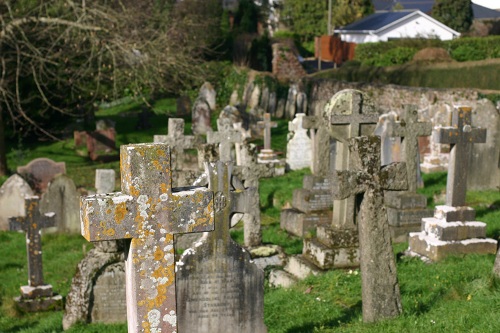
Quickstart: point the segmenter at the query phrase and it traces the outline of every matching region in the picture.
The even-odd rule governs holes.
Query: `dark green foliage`
[[[418,49],[406,47],[397,47],[388,50],[388,51],[378,55],[378,57],[373,57],[368,61],[363,64],[371,66],[382,67],[396,65],[400,65],[405,63],[411,60]]]
[[[309,41],[315,39],[313,38],[327,33],[327,15],[328,11],[327,2],[323,1],[295,0],[287,0],[284,5],[282,17],[284,22],[290,30],[300,36],[301,41]]]
[[[490,37],[465,38],[461,38],[449,41],[443,41],[436,39],[410,39],[392,40],[387,42],[367,43],[357,45],[355,59],[366,65],[377,66],[387,66],[392,63],[386,59],[390,58],[394,57],[393,49],[400,48],[410,48],[416,51],[431,47],[439,47],[448,50],[452,58],[457,61],[469,61],[500,58],[500,36],[488,36]],[[413,59],[410,57],[404,62],[408,62]],[[386,53],[393,53],[387,57]]]
[[[472,4],[470,0],[436,0],[432,9],[432,17],[441,22],[447,26],[459,32],[466,32],[469,30],[473,20],[473,15]]]

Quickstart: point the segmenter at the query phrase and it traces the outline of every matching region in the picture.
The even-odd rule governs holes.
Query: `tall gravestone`
[[[333,216],[329,223],[317,226],[316,237],[309,240],[304,240],[303,255],[321,269],[330,269],[336,267],[355,267],[359,265],[359,241],[358,243],[356,195],[341,200],[333,199]],[[348,144],[349,138],[372,133],[379,116],[370,99],[361,92],[354,90],[344,90],[334,95],[326,106],[323,112],[323,120],[329,128],[330,135],[337,141],[336,145],[335,170],[351,170]]]
[[[473,144],[486,142],[486,129],[472,127],[471,107],[458,107],[453,111],[452,127],[442,127],[433,133],[433,142],[451,145],[449,169],[447,178],[446,199],[445,205],[436,206],[433,217],[422,219],[422,231],[417,233],[409,233],[409,249],[410,253],[426,257],[434,261],[440,260],[450,255],[461,255],[471,253],[485,254],[490,253],[496,253],[497,244],[496,240],[486,238],[486,223],[475,221],[475,209],[466,206],[467,175],[471,167],[469,163]]]
[[[50,310],[59,310],[62,306],[62,297],[53,293],[52,285],[45,283],[43,277],[41,233],[41,229],[53,226],[55,222],[53,213],[40,214],[39,205],[40,198],[37,196],[25,197],[25,216],[11,217],[9,220],[11,230],[17,230],[26,232],[26,246],[28,261],[28,286],[21,286],[21,296],[15,298],[16,305],[22,310],[28,312],[34,312]]]
[[[209,189],[214,192],[215,231],[205,234],[202,240],[195,244],[193,248],[186,250],[176,265],[177,270],[176,279],[179,320],[179,332],[215,333],[222,332],[231,332],[252,333],[267,332],[263,319],[264,297],[264,272],[252,262],[250,254],[232,240],[229,232],[231,215],[236,212],[246,212],[248,208],[248,200],[252,200],[253,194],[242,188],[232,188],[231,163],[218,162],[207,166],[209,178]]]
[[[475,126],[486,129],[488,133],[485,144],[477,145],[473,145],[469,163],[474,164],[474,167],[470,169],[467,180],[467,189],[474,190],[498,189],[500,185],[500,114],[491,101],[483,100],[478,102],[477,107],[473,110],[474,122]],[[476,161],[482,161],[477,164]]]
[[[380,320],[397,316],[402,312],[401,299],[394,255],[390,239],[390,234],[387,215],[384,203],[384,190],[403,190],[407,188],[407,182],[406,167],[404,163],[393,163],[381,168],[380,163],[380,138],[375,136],[369,137],[364,136],[349,139],[350,161],[350,169],[334,172],[333,181],[333,194],[338,200],[355,195],[362,195],[359,210],[358,226],[360,250],[360,267],[362,286],[362,303],[363,321],[368,322],[375,322]]]
[[[57,232],[75,234],[80,233],[79,208],[79,196],[80,196],[72,179],[63,174],[58,175],[50,182],[46,192],[42,194],[40,204],[40,210],[42,213],[55,212],[55,226],[47,229],[47,232]]]
[[[210,124],[211,116],[211,110],[208,102],[203,98],[199,97],[199,98],[195,100],[192,110],[192,130],[194,134],[204,135],[211,131],[211,122]]]
[[[302,120],[305,114],[301,113],[297,113],[294,120],[289,122],[289,136],[287,144],[286,163],[286,168],[289,170],[296,170],[306,168],[311,166],[312,152],[312,143],[311,138],[307,135],[308,130],[302,127]]]
[[[34,195],[33,191],[25,180],[18,175],[14,174],[6,180],[0,188],[0,230],[9,230],[9,218],[13,216],[26,216],[25,207],[25,197]]]
[[[154,135],[154,142],[159,143],[164,143],[169,145],[171,149],[171,159],[173,174],[173,186],[189,186],[199,175],[198,166],[198,162],[191,163],[187,163],[187,158],[191,156],[197,158],[197,152],[196,156],[189,153],[189,150],[197,150],[202,141],[201,137],[197,135],[184,135],[185,123],[183,118],[169,118],[168,123],[168,135]]]
[[[432,211],[427,208],[427,198],[423,195],[416,192],[419,180],[419,170],[418,137],[431,135],[433,125],[429,122],[418,122],[418,112],[416,106],[407,106],[400,121],[393,122],[388,132],[389,136],[402,138],[402,154],[406,163],[408,179],[408,190],[403,192],[392,192],[388,191],[385,195],[385,201],[393,243],[407,241],[408,233],[420,230],[422,218],[432,216]]]
[[[277,162],[277,154],[272,150],[271,145],[271,128],[277,128],[277,123],[271,121],[271,115],[268,113],[264,113],[264,120],[257,123],[257,126],[263,130],[264,144],[264,148],[260,152],[258,156],[258,163],[268,163]]]
[[[129,332],[138,332],[146,330],[167,333],[177,332],[177,319],[174,250],[173,238],[174,234],[207,231],[213,230],[214,216],[213,193],[204,188],[172,189],[171,183],[170,150],[167,144],[138,144],[122,146],[120,162],[122,192],[84,197],[81,201],[82,234],[88,241],[96,241],[130,239],[126,256],[126,275],[127,319]]]
[[[35,193],[36,194],[40,194],[45,192],[50,181],[57,175],[66,173],[66,167],[64,162],[55,162],[47,158],[37,158],[28,163],[26,166],[21,166],[17,168],[17,172],[22,178],[26,180]]]
[[[78,322],[87,323],[126,323],[125,267],[124,241],[103,241],[94,243],[94,248],[90,250],[78,265],[75,274],[72,279],[70,290],[66,298],[64,315],[62,324],[65,331]],[[97,169],[95,179],[96,193],[104,194],[113,192],[115,187],[115,171],[111,169]]]

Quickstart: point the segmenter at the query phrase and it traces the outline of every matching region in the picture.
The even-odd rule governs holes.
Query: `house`
[[[339,34],[342,41],[347,42],[361,43],[387,41],[391,39],[412,38],[437,38],[443,40],[450,40],[459,37],[460,33],[450,28],[419,10],[403,10],[399,11],[380,11],[359,20],[346,26],[334,30],[335,33]]]

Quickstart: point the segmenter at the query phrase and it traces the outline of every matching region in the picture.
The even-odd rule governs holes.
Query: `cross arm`
[[[332,188],[332,194],[335,200],[339,200],[346,199],[346,198],[355,194],[362,193],[366,190],[370,177],[366,172],[358,171],[343,170],[334,172],[331,180]]]
[[[257,188],[253,187],[249,187],[244,190],[237,190],[231,193],[231,198],[232,206],[231,213],[253,213],[256,205],[258,206],[260,204],[257,202],[259,197]]]
[[[408,184],[406,163],[402,162],[395,162],[382,167],[380,174],[380,185],[382,189],[387,190],[408,190]]]
[[[183,188],[173,189],[172,197],[169,200],[169,206],[171,206],[172,212],[170,218],[171,222],[170,223],[169,231],[173,233],[185,233],[210,231],[214,230],[214,217],[213,196],[213,192],[206,188],[202,187],[189,187],[187,188]],[[166,223],[170,221],[162,221]]]
[[[486,143],[486,138],[487,130],[484,128],[473,128],[469,125],[465,125],[463,129],[463,133],[460,129],[453,127],[442,127],[435,130],[432,134],[432,138],[435,143],[448,144],[455,144],[460,142],[467,143]]]
[[[26,217],[22,216],[17,216],[19,217],[11,217],[7,220],[9,220],[9,227],[11,231],[20,231],[24,230],[24,226]]]
[[[318,129],[320,125],[321,120],[319,117],[315,116],[305,116],[303,117],[302,128],[307,129]]]

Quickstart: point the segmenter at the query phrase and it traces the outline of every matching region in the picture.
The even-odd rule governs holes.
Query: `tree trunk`
[[[5,129],[3,115],[3,111],[1,105],[0,106],[0,176],[5,176],[8,174],[7,163],[6,150],[5,133]]]

